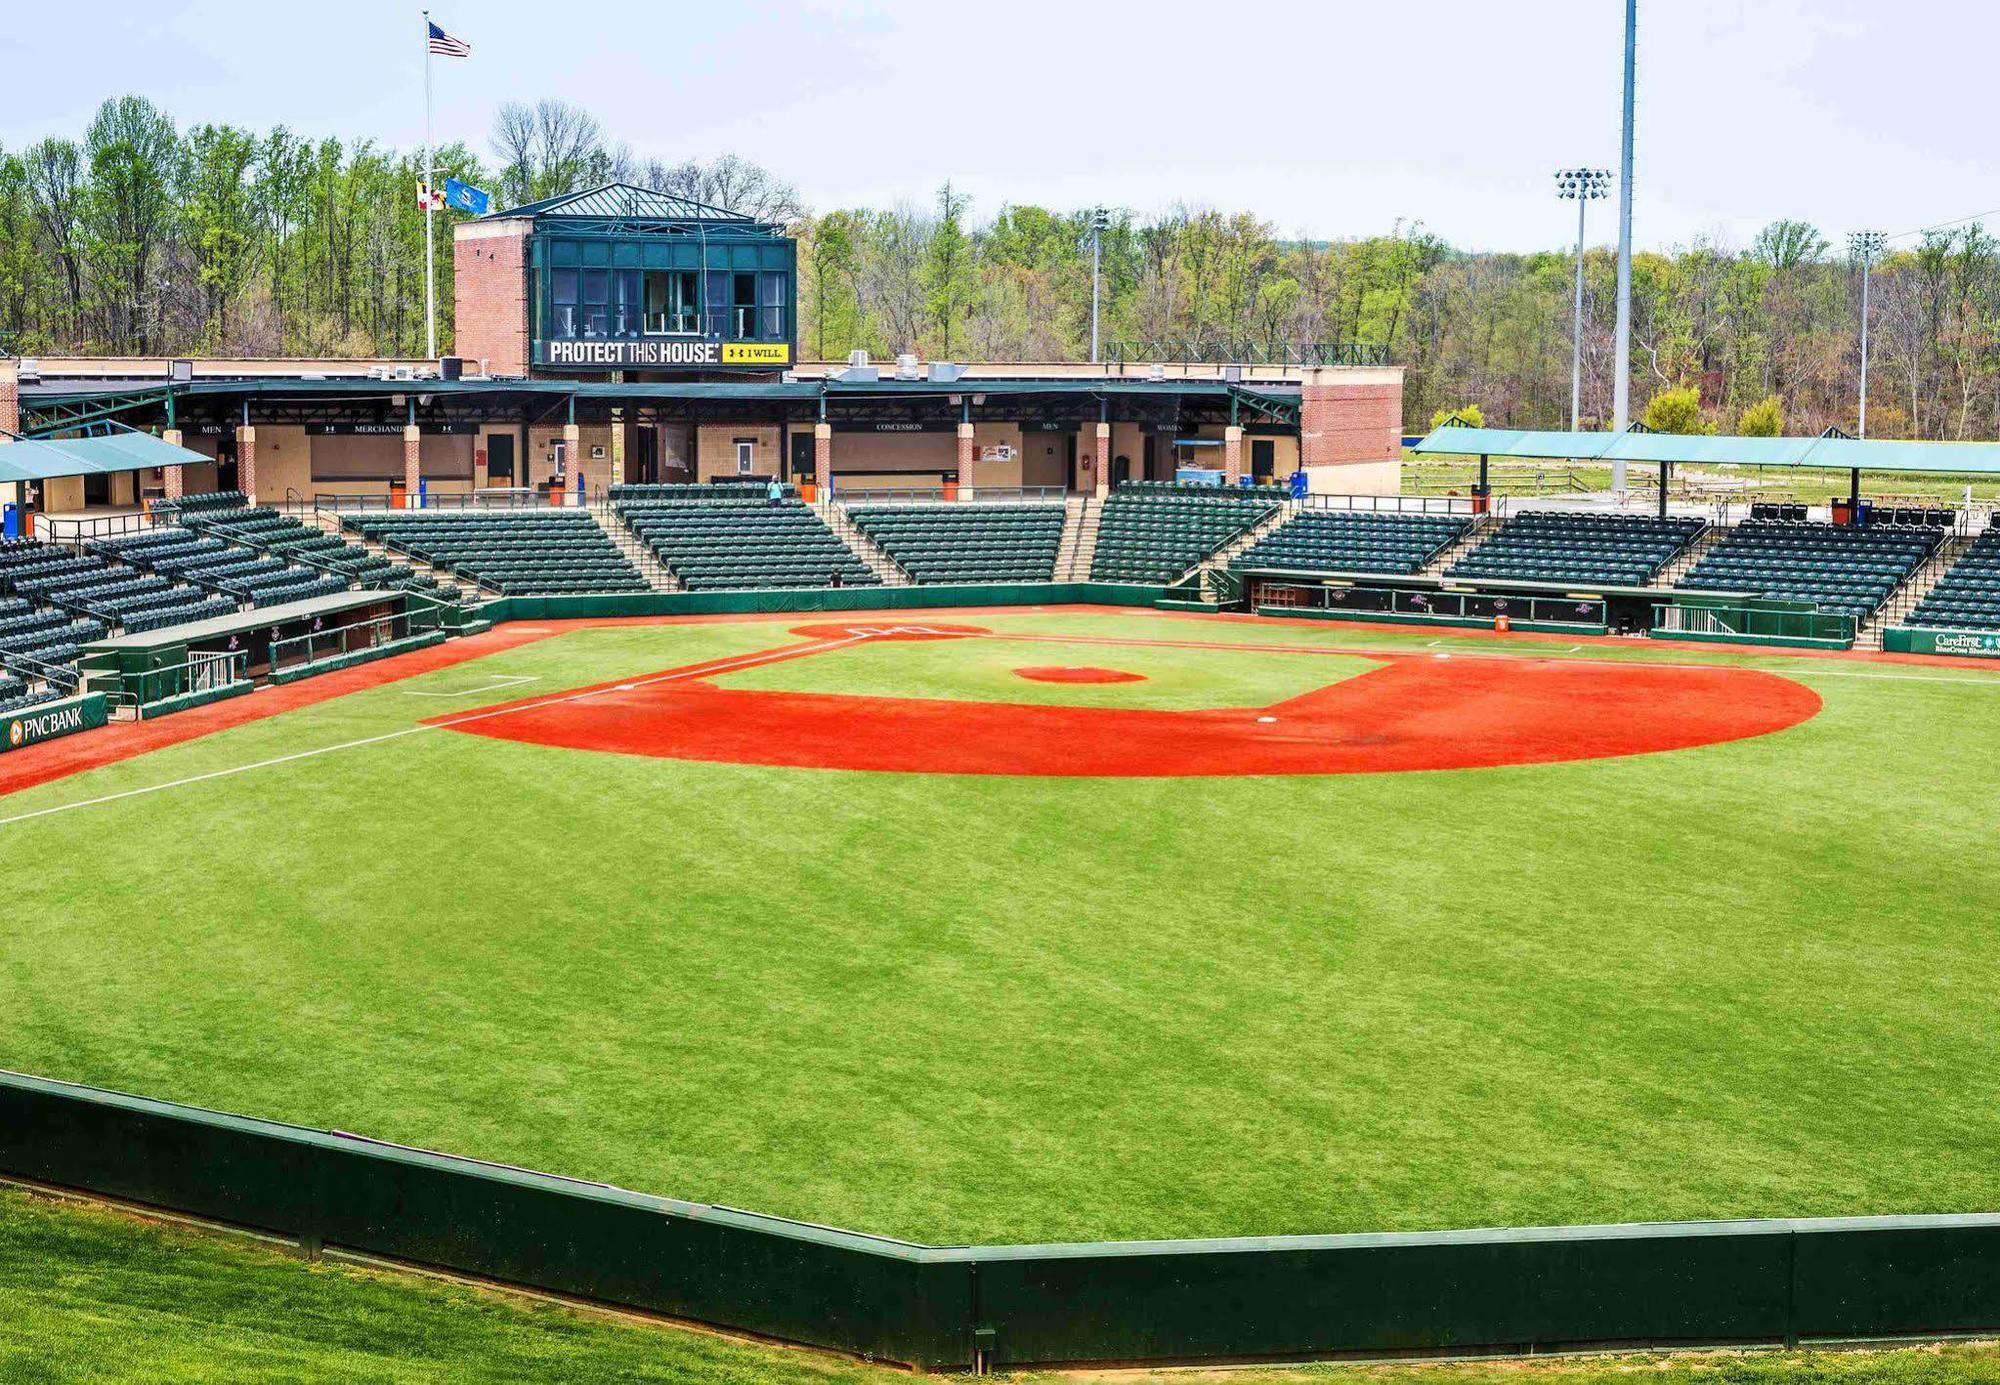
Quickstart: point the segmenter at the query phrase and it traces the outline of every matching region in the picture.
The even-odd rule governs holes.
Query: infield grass
[[[1983,670],[1738,655],[1672,646],[1601,647],[1161,617],[1032,612],[975,618],[997,630],[1485,654],[1744,662],[1806,681],[1826,699],[1818,718],[1762,739],[1628,759],[1457,772],[1179,781],[877,775],[624,758],[413,728],[422,717],[763,649],[789,638],[772,622],[583,630],[292,712],[1,799],[0,816],[92,804],[0,825],[0,1066],[916,1239],[982,1241],[1298,1232],[1766,1215],[1985,1210],[2000,1204],[2000,939],[1990,902],[2000,893],[2000,678]],[[1153,667],[1148,683],[1084,689],[1008,683],[1009,694],[1152,696],[1207,684],[1230,699],[1292,695],[1294,657],[1254,654],[1226,674],[1214,653],[1020,645],[1007,661]],[[993,642],[885,646],[771,667],[771,679],[847,678],[871,692],[897,667],[930,695],[990,695]],[[105,796],[381,735],[395,738],[103,803]]]

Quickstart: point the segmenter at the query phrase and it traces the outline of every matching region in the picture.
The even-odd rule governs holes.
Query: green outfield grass
[[[0,1382],[163,1382],[237,1380],[445,1385],[564,1382],[683,1382],[689,1385],[895,1385],[911,1378],[907,1372],[591,1313],[414,1276],[330,1261],[314,1264],[240,1238],[147,1222],[92,1207],[50,1204],[0,1190]],[[1983,1385],[2000,1380],[2000,1350],[1983,1344],[1849,1353],[1722,1353],[1413,1366],[1331,1365],[1218,1373],[1121,1373],[1121,1379],[1173,1381],[1178,1385],[1501,1385],[1615,1385],[1639,1372],[1657,1385]]]
[[[2000,671],[1739,655],[1648,643],[1613,648],[1128,614],[951,615],[1014,632],[1747,663],[1798,678],[1826,698],[1815,720],[1767,738],[1640,758],[1451,773],[1181,781],[871,775],[626,758],[409,729],[426,716],[770,647],[786,625],[754,622],[576,631],[0,799],[0,820],[371,737],[370,744],[0,825],[9,883],[0,922],[0,1066],[924,1240],[1010,1240],[1327,1231],[1751,1215],[1990,1209],[2000,1202],[2000,1008],[1991,902],[2000,892]],[[739,681],[932,695],[1269,701],[1297,693],[1301,657],[1009,644],[1002,665],[1092,663],[1152,672],[1147,683],[1083,689],[1007,681],[990,643],[884,645],[737,676]]]

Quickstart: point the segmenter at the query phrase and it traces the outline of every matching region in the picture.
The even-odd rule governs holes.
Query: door
[[[1270,439],[1253,439],[1251,443],[1251,469],[1253,479],[1260,484],[1268,484],[1274,481],[1275,465],[1275,441]]]
[[[642,426],[637,429],[637,480],[642,483],[655,483],[659,481],[659,457],[658,434],[652,426]]]
[[[510,486],[514,485],[516,440],[512,435],[495,433],[487,437],[488,460],[487,464],[488,484],[495,486]]]
[[[813,476],[815,460],[815,437],[810,432],[793,432],[790,441],[790,478],[796,483],[803,484],[817,479]]]

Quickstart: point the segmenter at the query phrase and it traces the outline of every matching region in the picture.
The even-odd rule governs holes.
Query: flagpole
[[[438,359],[435,322],[435,267],[433,213],[434,158],[432,132],[432,57],[428,10],[423,11],[425,46],[425,160],[424,199],[426,324],[427,358]]]

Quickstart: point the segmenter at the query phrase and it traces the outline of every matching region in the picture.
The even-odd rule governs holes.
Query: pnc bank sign
[[[784,367],[791,364],[791,344],[783,342],[730,341],[708,338],[674,338],[647,340],[547,340],[536,342],[537,364],[552,367],[624,369],[730,367]]]

